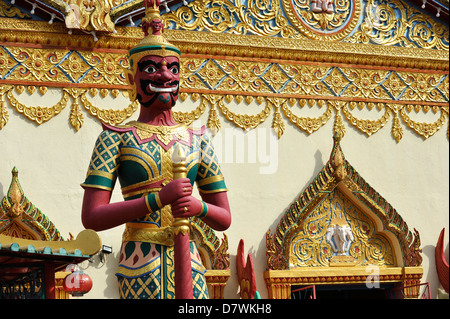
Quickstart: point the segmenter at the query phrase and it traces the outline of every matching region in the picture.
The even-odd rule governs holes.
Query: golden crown
[[[174,56],[179,58],[181,53],[179,49],[165,39],[165,38],[162,34],[164,29],[162,20],[160,14],[159,6],[160,4],[160,0],[144,0],[145,10],[145,16],[142,21],[142,26],[145,36],[136,46],[129,50],[128,55],[132,69],[135,70],[137,63],[143,57],[148,55],[167,56]]]

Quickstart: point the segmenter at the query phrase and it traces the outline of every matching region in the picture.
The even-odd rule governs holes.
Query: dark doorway
[[[347,285],[315,285],[315,291],[316,299],[321,300],[373,300],[386,299],[387,295],[386,292],[394,286],[391,284],[382,284],[376,288],[369,288],[363,284],[353,285],[349,284]],[[309,299],[312,297],[305,292],[307,291],[297,291],[292,294],[291,299]],[[302,286],[296,286],[292,287],[292,291],[298,290]]]

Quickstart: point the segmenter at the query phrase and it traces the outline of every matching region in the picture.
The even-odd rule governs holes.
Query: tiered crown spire
[[[164,56],[162,57],[171,56],[180,57],[180,50],[172,44],[166,40],[162,33],[164,29],[163,22],[160,15],[159,7],[161,0],[144,0],[145,10],[145,16],[142,21],[142,28],[145,35],[141,42],[131,49],[130,50],[128,55],[132,69],[135,71],[137,63],[143,57],[149,55]]]

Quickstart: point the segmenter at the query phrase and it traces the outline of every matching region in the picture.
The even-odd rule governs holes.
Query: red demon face
[[[134,82],[136,86],[136,96],[142,106],[147,107],[153,107],[165,109],[173,107],[178,99],[179,85],[179,59],[175,57],[145,56],[138,63],[136,73],[134,77]]]

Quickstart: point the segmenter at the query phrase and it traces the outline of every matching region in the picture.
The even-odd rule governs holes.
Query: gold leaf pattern
[[[432,123],[420,122],[415,122],[408,116],[407,112],[404,107],[400,112],[400,114],[405,123],[418,134],[425,138],[425,139],[435,134],[443,125],[448,115],[448,107],[446,108],[442,108],[440,117],[436,121]]]
[[[288,118],[290,122],[297,126],[299,128],[309,133],[310,134],[317,130],[327,122],[330,118],[332,114],[332,109],[331,105],[328,105],[327,109],[324,114],[319,117],[315,118],[304,117],[300,117],[294,114],[289,108],[286,103],[280,108],[282,108],[284,115]]]
[[[334,126],[334,133],[337,133],[342,139],[345,135],[346,131],[343,121],[342,117],[339,110],[336,110]]]
[[[273,120],[272,127],[277,135],[278,139],[280,139],[283,134],[285,130],[285,124],[284,121],[283,122],[279,108],[278,106],[275,111]]]
[[[392,134],[395,140],[399,143],[403,136],[403,129],[400,123],[400,120],[396,111],[394,114],[394,116],[392,128]]]
[[[84,108],[92,115],[96,117],[101,121],[108,124],[112,125],[116,125],[122,123],[126,119],[130,117],[138,109],[139,105],[137,100],[133,102],[127,107],[121,110],[103,109],[96,107],[87,99],[86,95],[87,91],[85,91],[80,97],[81,102]]]
[[[394,11],[385,6],[386,0],[367,0],[367,4],[373,3],[380,4],[378,14],[386,14],[386,21],[377,26],[369,23],[377,17],[366,12],[363,25],[347,42],[338,43],[330,41],[306,42],[273,37],[233,36],[229,34],[217,34],[216,23],[203,27],[215,30],[211,33],[167,30],[167,36],[181,47],[183,52],[190,52],[181,59],[182,73],[180,98],[183,102],[190,96],[194,102],[201,100],[198,108],[189,112],[175,112],[176,120],[190,124],[208,109],[212,127],[216,127],[220,121],[215,104],[227,119],[237,126],[247,130],[257,127],[274,111],[273,124],[280,134],[285,129],[281,117],[281,109],[290,122],[310,134],[325,124],[331,116],[333,107],[336,111],[334,129],[344,128],[340,110],[342,109],[346,119],[359,130],[369,135],[381,129],[389,119],[391,104],[402,111],[394,111],[392,127],[397,142],[401,139],[401,121],[426,139],[437,131],[448,116],[449,81],[448,70],[448,44],[438,42],[449,35],[441,35],[443,26],[425,17],[414,9],[405,7],[401,0],[392,0]],[[39,124],[49,120],[69,103],[64,91],[66,87],[79,87],[80,93],[78,102],[97,119],[112,124],[120,123],[138,108],[138,104],[132,104],[121,110],[102,109],[92,104],[84,93],[110,95],[115,98],[129,90],[125,74],[129,65],[125,55],[124,38],[131,44],[139,40],[142,35],[138,29],[117,27],[117,35],[103,35],[95,45],[89,35],[60,36],[66,32],[55,25],[49,26],[47,22],[10,19],[0,19],[1,38],[14,45],[0,45],[0,79],[11,85],[18,94],[38,88],[42,96],[48,86],[63,93],[61,101],[54,106],[30,107],[19,102],[12,89],[4,92],[0,110],[2,127],[8,123],[8,106],[18,109],[20,114]],[[260,2],[250,1],[254,20],[243,19],[236,32],[252,29],[294,38],[288,23],[286,19],[279,19],[280,1],[270,3],[265,0]],[[208,0],[197,0],[190,3],[187,9],[207,13],[217,13],[217,23],[224,26],[238,15],[248,12],[249,8],[231,8],[230,3],[224,0],[214,4]],[[255,100],[263,109],[255,115],[232,113],[225,102],[250,103]],[[406,114],[412,110],[441,112],[440,119],[434,123],[416,123]],[[325,113],[317,118],[295,116],[290,109],[300,107],[308,105],[312,108],[326,107]],[[384,111],[382,118],[372,121],[355,118],[350,112],[353,108]],[[389,34],[382,30],[383,24],[404,24]],[[354,45],[350,42],[371,43],[376,41],[383,45],[375,46]],[[74,98],[71,113],[78,114],[82,108],[75,107],[78,98]],[[285,102],[277,108],[270,100],[276,97]],[[267,30],[251,24],[262,18],[265,22],[259,26],[268,26]],[[418,50],[411,46],[434,48],[439,50]],[[256,14],[262,7],[266,11],[261,18]],[[406,18],[399,19],[399,12]],[[195,19],[205,19],[198,15]],[[220,20],[227,16],[230,20]],[[192,51],[192,42],[196,49]]]
[[[83,114],[81,112],[81,108],[77,100],[75,103],[73,103],[70,115],[70,122],[73,128],[77,131],[80,129],[84,122]]]
[[[18,101],[14,96],[11,89],[7,94],[7,97],[11,105],[20,113],[25,115],[29,119],[33,121],[39,125],[49,120],[62,111],[67,105],[69,98],[69,94],[64,91],[61,99],[58,103],[51,107],[39,107],[41,106],[33,107],[28,107]]]
[[[211,107],[207,123],[208,128],[210,129],[214,136],[218,131],[220,131],[221,125],[221,123],[216,110],[214,107]]]
[[[376,120],[364,120],[358,119],[352,115],[347,106],[344,106],[342,109],[344,115],[349,122],[356,127],[361,131],[365,133],[369,136],[375,133],[383,127],[387,122],[390,116],[390,110],[387,108],[385,108],[385,113],[380,119]]]
[[[219,109],[225,117],[239,127],[247,131],[256,127],[261,123],[265,121],[265,119],[269,116],[271,109],[269,104],[267,103],[263,110],[256,115],[237,114],[229,110],[224,103],[223,99],[221,99],[218,104]]]
[[[4,96],[8,91],[12,90],[13,87],[11,86],[0,86],[0,129],[2,129],[7,123],[9,119],[9,115],[7,110],[5,101]]]

